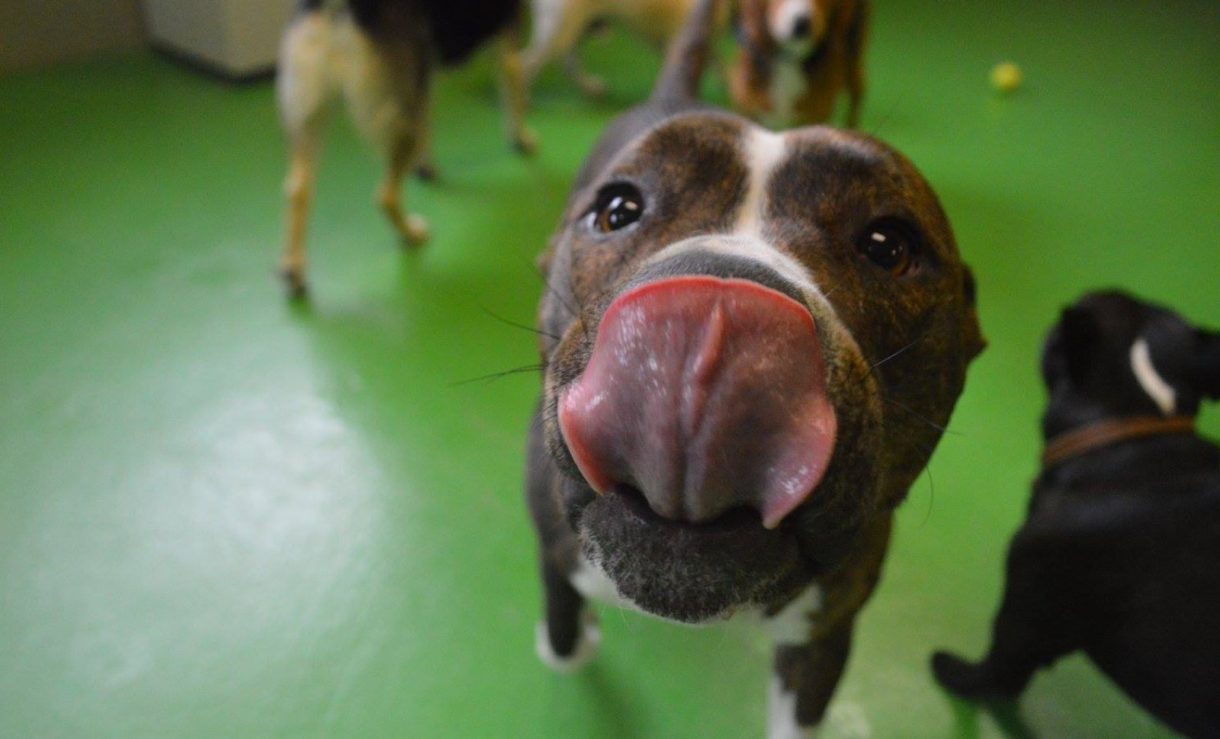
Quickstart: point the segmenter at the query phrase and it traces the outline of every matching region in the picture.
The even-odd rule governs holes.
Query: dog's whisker
[[[480,310],[490,317],[506,325],[559,341],[560,337],[556,335],[536,327],[516,322],[498,315],[493,312],[484,306],[480,306]]]
[[[898,408],[905,411],[914,417],[938,431],[944,434],[949,434],[957,436],[962,436],[961,432],[953,430],[932,421],[913,409],[898,401],[881,396],[881,400]]]
[[[908,344],[880,360],[872,364],[869,369],[874,370],[901,355],[909,350],[919,342],[923,338],[922,336],[913,340]]]
[[[472,378],[451,383],[451,387],[454,387],[466,385],[481,381],[489,383],[494,381],[511,375],[529,373],[540,372],[545,368],[545,364],[533,364]]]

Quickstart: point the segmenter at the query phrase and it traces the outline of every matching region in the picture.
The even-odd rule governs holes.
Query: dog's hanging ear
[[[977,311],[977,286],[972,272],[969,267],[963,265],[963,292],[967,308],[965,332],[965,344],[967,355],[967,361],[974,359],[986,348],[987,342],[982,333]]]
[[[1202,396],[1215,400],[1220,400],[1220,332],[1213,332],[1199,329],[1196,334],[1198,340],[1196,350],[1191,369],[1191,378],[1198,391]]]

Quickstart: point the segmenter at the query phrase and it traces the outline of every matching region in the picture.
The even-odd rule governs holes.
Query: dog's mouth
[[[809,309],[789,293],[749,279],[694,274],[655,278],[627,290],[611,303],[600,322],[590,358],[581,374],[558,392],[558,423],[563,442],[588,486],[596,493],[578,516],[586,556],[600,564],[626,598],[651,613],[683,621],[701,621],[723,616],[744,605],[772,603],[806,582],[814,565],[803,549],[804,527],[782,525],[799,509],[813,509],[835,447],[838,419],[827,393],[825,361],[815,321]]]
[[[655,513],[639,491],[626,486],[616,486],[586,505],[580,519],[584,555],[603,570],[626,601],[652,614],[687,623],[700,623],[730,617],[741,607],[762,606],[781,601],[799,590],[814,574],[802,556],[797,538],[790,530],[765,530],[756,511],[743,507],[734,508],[709,521],[696,524],[664,518]]]
[[[687,530],[714,535],[741,533],[763,527],[761,519],[757,511],[747,506],[740,506],[729,509],[709,520],[694,523],[663,517],[654,511],[641,491],[628,485],[615,485],[606,493],[617,498],[625,514],[635,518],[644,524],[672,530]]]
[[[826,369],[818,334],[810,311],[792,297],[751,280],[685,274],[652,281],[627,291],[611,303],[600,323],[590,359],[582,373],[559,393],[558,422],[566,446],[585,480],[597,493],[633,489],[660,518],[699,524],[711,523],[735,508],[751,509],[764,527],[773,528],[812,496],[831,460],[837,429],[836,414],[826,392]]]

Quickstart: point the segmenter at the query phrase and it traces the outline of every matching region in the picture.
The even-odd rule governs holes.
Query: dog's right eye
[[[589,215],[591,227],[601,233],[608,233],[622,229],[639,220],[644,210],[643,197],[635,186],[625,183],[616,183],[602,188]]]
[[[856,246],[860,253],[878,266],[896,276],[903,275],[911,269],[917,256],[919,243],[918,238],[910,225],[896,218],[881,218],[870,224],[857,239]]]

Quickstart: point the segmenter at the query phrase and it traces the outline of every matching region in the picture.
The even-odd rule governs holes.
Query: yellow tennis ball
[[[1017,89],[1022,81],[1022,73],[1020,68],[1012,62],[1001,62],[993,67],[990,74],[990,80],[993,87],[1001,93],[1009,93]]]

